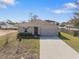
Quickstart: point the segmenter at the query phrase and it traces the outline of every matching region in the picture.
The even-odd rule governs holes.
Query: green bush
[[[17,38],[18,39],[39,39],[39,36],[35,36],[30,33],[18,33]]]
[[[25,38],[33,36],[31,33],[18,33],[17,38]]]
[[[19,36],[32,36],[32,34],[30,33],[18,33]]]

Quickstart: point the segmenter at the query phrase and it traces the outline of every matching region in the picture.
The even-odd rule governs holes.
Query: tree
[[[74,16],[73,17],[69,22],[75,26],[79,27],[79,2],[77,1],[74,2],[76,6],[74,13]]]
[[[74,25],[79,27],[79,1],[76,1],[75,3],[77,7],[76,9],[75,7],[75,11],[74,15],[75,15],[74,19],[76,20],[74,24]]]
[[[38,15],[31,13],[30,14],[30,18],[31,20],[29,21],[33,21],[34,19],[34,21],[38,20]]]

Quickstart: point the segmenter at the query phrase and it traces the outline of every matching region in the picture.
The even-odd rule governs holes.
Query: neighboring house
[[[43,35],[50,36],[50,35],[54,36],[52,35],[57,36],[58,34],[58,26],[54,23],[49,22],[41,20],[32,20],[34,21],[30,21],[25,23],[21,23],[17,26],[19,27],[18,30],[20,33],[26,32],[31,33],[34,35]]]
[[[16,29],[19,28],[15,25],[10,24],[6,22],[0,22],[0,29]]]
[[[60,31],[65,32],[71,34],[75,36],[79,36],[79,29],[75,27],[75,26],[71,24],[68,24],[63,27],[61,26],[59,27]]]

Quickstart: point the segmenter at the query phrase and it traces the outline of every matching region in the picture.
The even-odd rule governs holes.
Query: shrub
[[[39,39],[39,36],[35,36],[30,33],[18,33],[17,38],[18,39]]]
[[[26,38],[32,36],[34,36],[30,33],[18,33],[17,38]]]

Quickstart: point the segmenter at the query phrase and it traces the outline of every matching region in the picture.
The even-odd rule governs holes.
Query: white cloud
[[[77,5],[74,3],[68,3],[64,4],[65,9],[66,8],[70,8],[68,9],[73,8],[77,8]]]
[[[73,13],[74,9],[79,7],[74,3],[66,3],[61,7],[63,8],[52,10],[50,11],[53,13],[58,14],[62,14]]]
[[[57,14],[64,14],[73,13],[73,11],[72,10],[62,9],[55,9],[57,10],[53,10],[50,12]]]
[[[16,4],[16,0],[1,0],[1,1],[3,4],[12,5]]]
[[[13,6],[17,4],[17,1],[15,0],[0,0],[0,8],[7,8],[9,6]]]
[[[57,14],[63,13],[65,11],[58,9],[50,11]]]

